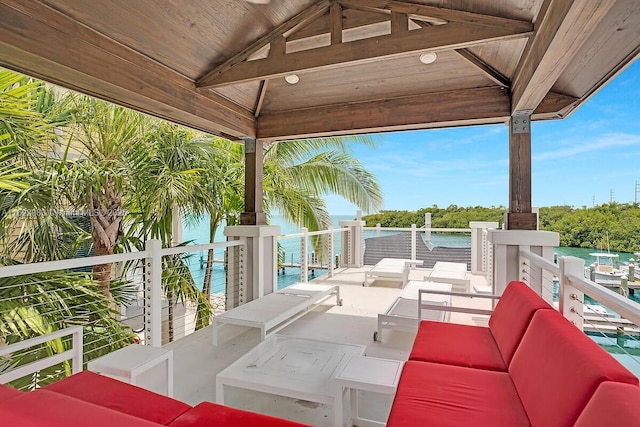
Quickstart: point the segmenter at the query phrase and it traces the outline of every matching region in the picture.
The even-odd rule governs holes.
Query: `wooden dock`
[[[621,335],[637,337],[640,336],[640,326],[637,325],[626,319],[619,318],[608,316],[585,314],[584,317],[583,331],[598,334],[604,334],[608,336],[612,336]]]

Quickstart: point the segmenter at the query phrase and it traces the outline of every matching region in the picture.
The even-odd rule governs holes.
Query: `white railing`
[[[584,260],[574,257],[567,256],[558,258],[558,265],[528,250],[520,250],[522,279],[558,308],[560,312],[579,328],[587,333],[603,345],[617,348],[616,353],[628,356],[637,367],[636,372],[640,371],[640,359],[633,355],[640,347],[640,304],[585,277]]]
[[[348,228],[330,228],[326,230],[308,232],[306,228],[302,228],[301,232],[278,237],[278,269],[282,273],[291,268],[300,270],[299,281],[307,283],[310,270],[314,275],[316,270],[327,270],[328,277],[333,277],[335,268],[341,265],[340,258],[342,254],[342,239],[348,239]]]
[[[418,248],[426,248],[429,252],[436,246],[456,248],[470,248],[472,252],[472,259],[476,252],[483,249],[471,247],[471,228],[433,228],[417,227],[414,223],[410,228],[394,227],[382,227],[379,223],[374,227],[363,227],[362,253],[366,255],[364,264],[373,265],[383,258],[388,257],[418,260]],[[405,234],[392,244],[385,239],[388,237]],[[384,239],[378,241],[377,237]]]
[[[134,342],[158,347],[185,336],[210,323],[212,314],[226,309],[227,301],[234,299],[243,288],[245,239],[219,243],[161,248],[158,240],[148,240],[144,251],[0,267],[0,343],[11,343],[46,334],[72,326],[77,326],[84,329],[84,363]],[[98,283],[91,279],[91,267],[111,263],[116,277],[110,281],[112,299],[105,298]],[[212,295],[203,295],[204,275],[198,272],[197,253],[206,253],[211,250],[214,255],[214,264],[208,277]],[[226,256],[231,251],[237,251],[241,256]]]
[[[82,326],[75,326],[37,337],[25,340],[0,349],[0,359],[9,362],[10,358],[18,354],[29,362],[20,366],[13,366],[13,363],[8,363],[4,366],[0,375],[0,384],[4,384],[61,364],[71,360],[70,373],[77,373],[83,371],[83,330]],[[65,346],[62,341],[55,343],[55,347],[69,348],[69,350],[63,351],[48,357],[36,358],[37,352],[43,344],[50,344],[52,341],[56,341],[71,336],[70,345]],[[66,367],[60,366],[53,375],[55,377],[57,373],[64,372]],[[27,358],[30,352],[33,357]],[[32,363],[28,359],[35,359]],[[28,352],[23,353],[24,349]]]

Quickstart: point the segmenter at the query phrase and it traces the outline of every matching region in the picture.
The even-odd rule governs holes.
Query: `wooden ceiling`
[[[516,111],[532,110],[534,119],[563,118],[638,56],[640,49],[640,4],[635,0],[404,0],[272,0],[266,4],[255,4],[247,0],[0,0],[0,65],[163,118],[209,132],[235,138],[255,138],[268,141],[302,137],[504,122]],[[438,60],[429,65],[419,62],[420,54],[435,51]],[[295,73],[300,81],[292,86],[283,78]]]

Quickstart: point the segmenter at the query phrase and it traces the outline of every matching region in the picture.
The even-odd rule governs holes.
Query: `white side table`
[[[359,417],[358,410],[358,390],[387,394],[395,394],[404,363],[400,361],[362,356],[353,356],[341,371],[335,377],[336,396],[334,408],[334,426],[344,426],[343,409],[343,397],[346,390],[350,390],[350,404],[351,408],[349,426],[356,424],[361,427],[374,426],[385,426],[386,422],[371,420]]]
[[[139,375],[160,364],[164,363],[166,370],[166,396],[173,397],[173,350],[135,344],[131,344],[123,348],[93,360],[88,363],[88,370],[98,373],[102,373],[124,379],[131,384],[136,385],[137,381]]]

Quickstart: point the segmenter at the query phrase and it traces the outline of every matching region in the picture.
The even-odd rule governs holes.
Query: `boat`
[[[589,255],[596,258],[595,262],[585,269],[585,276],[595,282],[606,281],[610,283],[615,281],[620,282],[622,277],[627,275],[627,271],[621,268],[620,267],[619,255],[615,254],[600,252],[602,253],[590,253]]]

